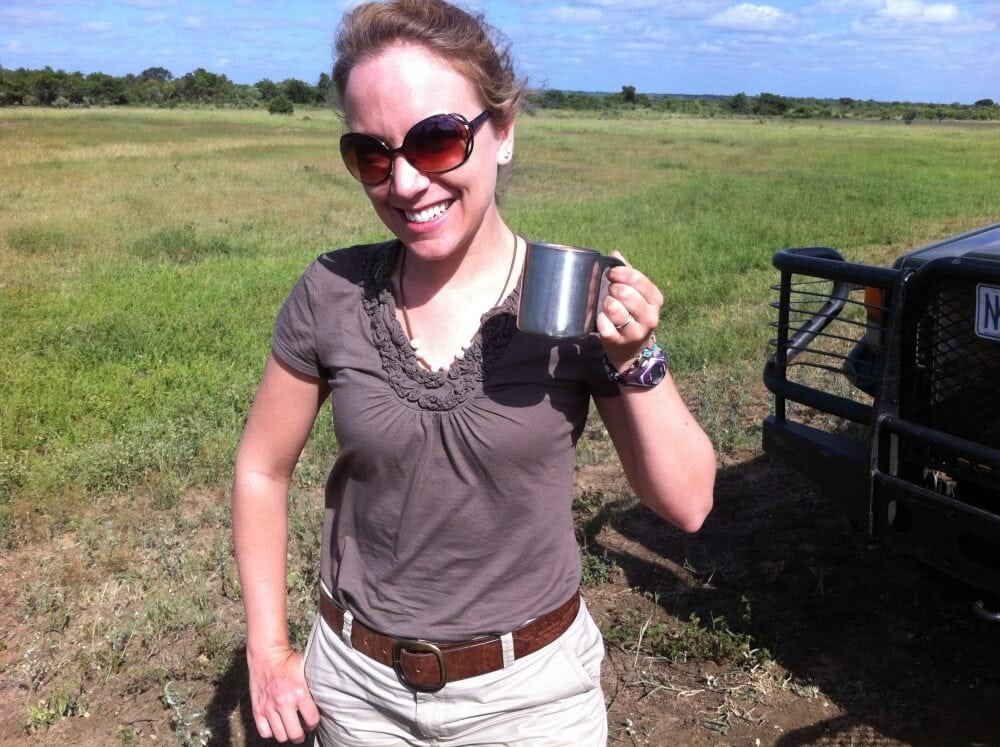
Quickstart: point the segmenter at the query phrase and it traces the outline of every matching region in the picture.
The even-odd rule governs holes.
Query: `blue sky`
[[[629,84],[646,93],[770,94],[947,103],[1000,97],[1000,1],[838,0],[740,2],[730,0],[471,0],[464,5],[480,10],[512,39],[519,68],[533,85],[571,90],[616,91]],[[0,66],[125,74],[160,65],[178,76],[202,66],[242,84],[295,77],[313,83],[331,67],[331,42],[338,18],[350,0],[279,2],[275,0],[63,0],[0,0]]]

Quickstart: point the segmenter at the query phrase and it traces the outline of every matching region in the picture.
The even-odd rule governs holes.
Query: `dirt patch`
[[[608,653],[604,673],[612,745],[1000,745],[1000,625],[989,625],[969,613],[974,594],[865,542],[829,504],[783,468],[753,454],[728,457],[718,477],[715,509],[700,533],[686,536],[629,501],[617,472],[599,461],[578,471],[586,552],[604,564],[606,579],[584,590],[590,609],[606,634]],[[87,555],[127,535],[130,553],[169,531],[164,515],[148,515],[149,536],[118,521],[107,521],[108,536],[67,534],[10,552],[0,560],[0,745],[259,744],[249,718],[238,600],[199,566],[178,570],[180,580],[205,587],[213,615],[174,628],[162,624],[142,642],[121,643],[133,672],[127,677],[100,668],[116,664],[96,642],[117,629],[142,631],[143,617],[127,618],[139,602],[127,592],[141,587],[120,557],[104,558],[104,568],[120,568],[109,576],[89,572]],[[187,496],[171,518],[198,547],[227,532],[217,494]],[[224,543],[209,554],[225,569]],[[153,609],[170,611],[166,600]]]
[[[759,456],[724,466],[718,477],[715,510],[697,536],[683,536],[640,507],[612,517],[597,535],[600,545],[621,569],[615,584],[590,591],[591,607],[605,626],[631,604],[644,620],[721,620],[734,634],[750,636],[753,647],[768,649],[771,660],[742,668],[738,660],[721,667],[709,661],[670,662],[611,647],[605,674],[613,741],[620,744],[683,745],[1000,745],[1000,625],[983,622],[970,613],[975,594],[866,542],[830,505],[784,469]]]

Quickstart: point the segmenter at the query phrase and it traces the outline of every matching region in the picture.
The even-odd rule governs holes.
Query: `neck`
[[[485,271],[470,279],[470,283],[450,282],[450,277],[447,286],[419,285],[413,282],[411,252],[404,246],[401,252],[395,278],[397,311],[418,360],[429,369],[446,367],[468,347],[479,325],[480,316],[489,309],[500,305],[510,292],[518,263],[521,241],[510,230],[490,252],[491,264]],[[425,339],[421,336],[429,329],[436,330],[431,338]],[[448,322],[448,332],[441,325],[443,320]],[[434,264],[424,261],[422,265]]]
[[[395,273],[395,280],[398,289],[405,271],[406,299],[410,306],[420,306],[430,298],[444,292],[446,296],[474,289],[476,293],[483,292],[489,287],[499,287],[499,282],[509,285],[519,254],[519,241],[512,230],[504,226],[504,231],[487,246],[474,252],[466,251],[462,256],[431,260],[424,259],[404,245],[401,250]]]
[[[433,241],[412,250],[407,246],[407,279],[416,286],[440,289],[452,284],[463,286],[474,284],[476,279],[496,272],[502,265],[505,269],[506,252],[501,249],[510,245],[512,232],[495,210],[487,214],[475,233],[462,239],[460,243],[449,246],[435,245]]]

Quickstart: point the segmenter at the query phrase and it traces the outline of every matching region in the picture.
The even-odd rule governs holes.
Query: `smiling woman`
[[[682,402],[669,376],[635,377],[647,354],[661,354],[654,337],[664,297],[648,277],[619,259],[608,275],[609,287],[594,333],[571,341],[527,334],[515,326],[520,276],[529,244],[506,224],[495,202],[499,172],[514,158],[516,118],[523,91],[501,37],[480,18],[440,0],[363,3],[344,17],[333,75],[349,130],[340,139],[340,154],[393,239],[325,253],[305,271],[279,313],[269,360],[237,455],[232,524],[246,611],[251,695],[256,725],[262,736],[297,741],[317,727],[323,745],[525,743],[604,745],[608,735],[601,681],[602,637],[580,596],[581,560],[572,521],[574,452],[594,399],[635,493],[660,516],[687,531],[697,531],[711,507],[715,460],[711,445]],[[327,483],[319,613],[304,657],[290,648],[285,614],[285,517],[290,476],[323,401],[333,398],[339,451]]]

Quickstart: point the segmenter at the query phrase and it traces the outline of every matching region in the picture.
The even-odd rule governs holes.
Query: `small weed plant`
[[[128,702],[159,709],[179,744],[219,741],[241,706],[219,694],[246,691],[242,607],[233,559],[227,496],[233,458],[266,358],[276,313],[296,279],[315,257],[329,249],[387,238],[365,195],[339,162],[336,141],[343,125],[332,112],[272,117],[263,110],[44,110],[24,107],[4,110],[0,226],[0,567],[9,595],[0,608],[5,675],[18,699],[13,740],[36,739],[64,726],[83,743],[146,741],[145,725],[114,720]],[[757,382],[768,348],[773,252],[785,246],[824,244],[838,247],[848,259],[886,264],[903,249],[993,220],[1000,200],[1000,127],[909,127],[859,122],[768,122],[545,112],[518,123],[519,165],[502,207],[506,220],[526,237],[621,252],[663,290],[666,299],[657,336],[669,352],[676,383],[721,452],[753,453],[768,399]],[[752,718],[753,704],[773,683],[769,654],[726,618],[648,599],[661,579],[630,579],[627,553],[608,552],[601,533],[648,519],[621,481],[616,455],[599,418],[592,416],[579,440],[574,516],[583,558],[585,591],[601,596],[613,582],[629,584],[603,630],[609,644],[633,662],[625,684],[643,695],[709,693],[717,700],[704,725],[721,733]],[[289,507],[288,615],[294,643],[303,645],[315,614],[325,476],[338,450],[326,408],[296,471]],[[85,729],[100,716],[114,724],[98,737]],[[684,680],[672,666],[697,661]]]

